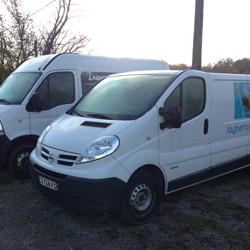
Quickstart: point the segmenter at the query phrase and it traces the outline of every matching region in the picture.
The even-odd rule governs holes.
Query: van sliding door
[[[212,151],[211,162],[214,176],[228,172],[248,164],[248,159],[247,159],[250,129],[250,107],[249,103],[250,99],[250,82],[246,79],[237,80],[237,75],[234,76],[235,80],[220,79],[211,81],[212,95],[211,94],[212,102],[212,113],[211,111],[212,119],[211,149]]]

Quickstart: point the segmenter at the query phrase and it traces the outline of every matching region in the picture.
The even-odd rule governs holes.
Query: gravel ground
[[[0,249],[97,249],[250,249],[250,168],[248,168],[184,190],[166,196],[156,215],[151,222],[143,226],[132,227],[124,224],[120,221],[118,216],[103,216],[93,217],[77,214],[60,207],[48,201],[35,192],[30,180],[18,181],[11,178],[0,169]]]

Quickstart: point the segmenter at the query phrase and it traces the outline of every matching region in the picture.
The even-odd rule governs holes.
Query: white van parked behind
[[[35,187],[40,193],[59,204],[65,207],[79,210],[87,214],[114,213],[119,213],[124,220],[131,224],[142,224],[148,221],[155,212],[163,195],[206,180],[249,166],[250,140],[250,77],[246,75],[234,75],[206,73],[192,70],[186,71],[174,71],[138,72],[114,75],[107,77],[90,90],[74,107],[46,128],[39,139],[36,148],[31,155],[30,173]]]
[[[58,116],[70,108],[97,82],[109,75],[114,73],[137,70],[156,69],[169,69],[168,65],[165,61],[122,58],[114,58],[89,56],[74,54],[62,54],[58,55],[53,55],[43,56],[31,59],[25,62],[14,71],[5,81],[0,88],[0,166],[7,165],[8,171],[18,178],[23,178],[27,176],[29,154],[35,146],[37,140],[42,131]]]

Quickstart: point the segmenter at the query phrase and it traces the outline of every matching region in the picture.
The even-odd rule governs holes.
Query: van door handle
[[[204,121],[204,134],[207,134],[208,132],[209,123],[207,117]]]

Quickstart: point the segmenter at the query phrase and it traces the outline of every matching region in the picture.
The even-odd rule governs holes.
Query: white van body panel
[[[42,70],[52,59],[56,57],[56,55],[43,55],[45,56],[36,57],[28,60],[23,63],[14,71],[15,73],[28,72],[36,72]]]
[[[241,157],[248,154],[249,152],[249,127],[247,127],[248,129],[244,129],[244,126],[250,126],[250,122],[249,118],[245,119],[235,119],[235,95],[233,85],[239,83],[239,82],[243,83],[250,84],[249,77],[250,76],[228,75],[210,74],[209,78],[211,90],[211,103],[212,101],[211,110],[211,165],[216,166],[226,161],[230,161]],[[238,131],[235,132],[232,130],[238,126],[243,127]]]
[[[113,155],[129,172],[131,174],[140,167],[148,165],[152,165],[160,167],[158,146],[159,148],[158,133],[158,114],[156,106],[148,112],[142,117],[136,120],[131,126],[117,134],[120,139],[120,143],[119,150],[113,153]]]
[[[21,104],[21,106],[17,105],[6,106],[9,107],[8,111],[1,115],[1,122],[4,128],[5,135],[9,135],[9,140],[13,140],[24,135],[29,135],[30,133],[30,124],[29,115],[25,112],[20,112],[25,109],[25,105]],[[15,128],[19,127],[18,128],[18,129]]]
[[[7,105],[0,105],[0,116],[4,115],[5,113],[10,111],[14,106],[10,105],[6,106]]]
[[[111,135],[119,135],[119,132],[124,130],[132,124],[136,122],[132,121],[113,121],[98,119],[98,124],[102,123],[107,124],[107,128],[85,125],[86,122],[97,122],[96,119],[77,117],[65,114],[57,119],[52,125],[48,135],[43,139],[43,144],[53,148],[59,148],[64,151],[71,152],[77,154],[82,154],[83,150],[90,146],[96,139],[102,136]],[[55,136],[59,134],[58,140],[54,140]],[[70,144],[64,142],[69,142],[70,140]]]

